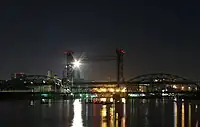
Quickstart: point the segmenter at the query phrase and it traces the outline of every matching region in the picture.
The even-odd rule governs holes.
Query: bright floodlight
[[[74,67],[79,68],[81,64],[80,61],[81,60],[75,60],[73,64],[74,64]]]

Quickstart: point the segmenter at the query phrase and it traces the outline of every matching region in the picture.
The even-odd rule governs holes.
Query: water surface
[[[41,104],[40,101],[0,101],[0,119],[1,127],[194,127],[197,121],[200,120],[200,101],[195,101],[187,102],[189,101],[180,102],[182,101],[176,102],[172,100],[164,100],[152,99],[148,100],[142,99],[134,99],[130,100],[126,100],[126,104],[111,104],[107,105],[97,104],[88,104],[83,101],[79,100],[61,100],[57,101],[47,104]]]

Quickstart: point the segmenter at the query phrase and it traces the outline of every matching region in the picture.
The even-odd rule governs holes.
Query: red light
[[[121,49],[120,50],[119,49],[120,53],[125,53],[125,51]]]
[[[64,54],[73,54],[73,51],[65,51]]]

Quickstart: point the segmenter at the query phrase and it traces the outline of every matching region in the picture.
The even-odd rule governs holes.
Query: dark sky
[[[23,72],[31,74],[46,74],[49,69],[53,70],[60,75],[63,69],[64,61],[63,52],[70,49],[80,55],[83,51],[89,56],[106,56],[115,55],[115,47],[123,48],[126,52],[124,65],[126,79],[142,74],[159,72],[175,74],[194,79],[200,79],[200,60],[199,56],[200,52],[200,31],[200,17],[199,4],[191,1],[156,1],[148,0],[144,1],[140,0],[129,2],[100,1],[94,0],[89,2],[82,0],[63,2],[53,2],[45,1],[45,2],[34,0],[32,2],[28,0],[20,1],[21,0],[9,1],[0,3],[0,56],[1,60],[0,65],[0,79],[10,78],[11,72]],[[115,80],[116,72],[116,61],[111,62],[103,62],[99,63],[91,62],[81,67],[84,77],[90,79],[106,79],[110,77]]]

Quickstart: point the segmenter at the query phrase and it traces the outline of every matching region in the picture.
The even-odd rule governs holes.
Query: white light
[[[83,122],[81,115],[82,110],[82,106],[81,101],[80,103],[78,99],[76,99],[73,104],[74,108],[74,117],[72,123],[72,127],[83,127],[83,123],[82,120]]]
[[[110,102],[113,102],[113,98],[110,98]]]
[[[120,89],[116,89],[116,92],[120,92]]]
[[[154,82],[158,82],[158,79],[155,79]]]
[[[126,92],[126,88],[124,88],[120,91],[122,92]]]
[[[178,87],[176,85],[172,85],[174,86],[172,87],[176,89]]]
[[[75,68],[79,68],[81,64],[80,61],[81,60],[75,60],[73,63]]]
[[[126,103],[126,99],[124,98],[122,98],[122,102],[125,103]]]
[[[162,93],[162,96],[168,96],[168,94],[166,93]]]
[[[110,92],[114,92],[115,90],[112,88],[109,89]]]
[[[100,98],[101,102],[106,102],[106,98]]]

